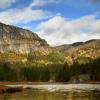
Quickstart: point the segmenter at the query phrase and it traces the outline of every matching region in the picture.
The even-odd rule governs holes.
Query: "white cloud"
[[[33,0],[33,1],[30,6],[32,7],[37,6],[42,6],[46,5],[50,3],[58,3],[62,0]]]
[[[5,8],[9,7],[12,3],[16,2],[16,0],[0,0],[0,8]]]
[[[31,4],[30,5],[26,7],[21,9],[17,8],[10,8],[6,10],[2,11],[0,11],[0,22],[2,22],[6,24],[11,24],[15,25],[19,23],[25,24],[29,22],[39,20],[46,19],[52,16],[52,13],[45,10],[39,9],[33,9],[34,6],[40,6],[45,5],[51,3],[57,3],[61,0],[55,1],[57,0],[47,0],[49,1],[45,0],[33,0]],[[5,6],[10,5],[17,0],[1,0],[0,2],[0,6],[4,7]]]
[[[28,7],[21,9],[12,9],[14,8],[10,9],[9,9],[5,11],[0,12],[0,22],[2,22],[8,24],[12,24],[23,23],[27,23],[32,21],[44,19],[50,17],[51,13],[48,12],[40,9],[35,10],[33,9],[32,8],[30,5]]]
[[[27,23],[33,21],[40,20],[48,18],[52,16],[51,12],[46,11],[41,9],[33,9],[34,6],[41,6],[51,3],[57,3],[61,1],[59,0],[55,1],[57,0],[33,0],[31,4],[27,7],[21,9],[17,8],[11,8],[4,11],[1,11],[0,14],[0,22],[2,22],[8,24],[12,24],[23,23]],[[1,0],[0,2],[0,6],[6,6],[11,4],[17,0]]]
[[[41,0],[33,0],[32,4],[30,5],[31,7],[36,6],[42,6],[47,4],[48,2],[44,0],[39,1]]]
[[[64,18],[65,17],[57,16],[56,16],[52,18],[45,22],[40,23],[37,28],[39,29],[39,32],[38,32],[41,37],[46,39],[47,40],[49,44],[53,45],[57,45],[71,43],[79,41],[84,41],[95,38],[100,38],[100,27],[99,29],[100,23],[100,19],[96,19],[96,15],[93,15],[89,16],[85,16],[78,19],[69,20]]]
[[[35,20],[39,20],[44,19],[48,17],[49,17],[49,13],[45,11],[41,10],[37,10],[27,9],[28,8],[20,10],[18,9],[13,9],[15,10],[11,9],[0,13],[0,21],[7,24],[12,24],[23,23],[27,23]]]

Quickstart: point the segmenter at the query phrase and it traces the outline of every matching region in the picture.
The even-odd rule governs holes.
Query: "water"
[[[100,85],[82,84],[73,84],[65,85],[61,84],[63,85],[8,85],[12,87],[17,86],[23,86],[25,88],[29,87],[27,88],[30,88],[25,90],[25,91],[17,93],[11,94],[0,95],[0,100],[100,100]]]

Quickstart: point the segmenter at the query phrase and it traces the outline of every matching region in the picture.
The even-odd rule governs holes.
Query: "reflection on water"
[[[88,91],[84,91],[76,92],[78,91],[63,92],[58,92],[60,91],[54,92],[41,91],[37,90],[28,90],[24,91],[20,93],[11,94],[7,95],[6,93],[6,95],[2,95],[0,96],[0,100],[100,100],[100,92],[94,91],[88,92],[90,91],[86,92]]]
[[[98,90],[78,90],[80,89],[62,91],[59,90],[55,91],[49,91],[45,90],[41,89],[43,90],[35,89],[28,89],[30,90],[25,90],[25,91],[13,94],[10,94],[0,95],[0,100],[100,100],[100,91]]]

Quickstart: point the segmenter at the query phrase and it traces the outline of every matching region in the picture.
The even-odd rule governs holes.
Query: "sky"
[[[64,44],[68,44],[76,42],[85,41],[92,39],[100,39],[100,0],[0,0],[0,22],[7,24],[16,26],[31,30],[32,31],[36,33],[42,38],[46,40],[51,46],[55,46]]]

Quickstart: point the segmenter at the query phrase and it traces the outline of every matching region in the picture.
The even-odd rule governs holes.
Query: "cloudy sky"
[[[13,25],[28,29],[34,32],[38,32],[37,33],[41,38],[46,39],[46,40],[50,45],[54,46],[56,45],[67,44],[79,41],[85,41],[91,39],[100,39],[100,0],[0,0],[0,22],[7,24]]]

